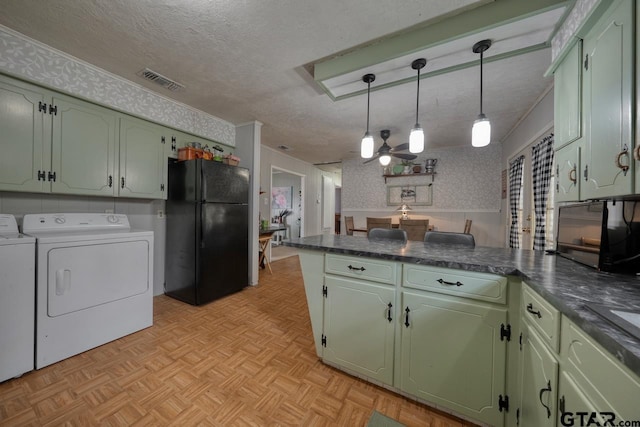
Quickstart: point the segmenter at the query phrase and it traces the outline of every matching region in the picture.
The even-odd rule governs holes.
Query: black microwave
[[[640,201],[598,201],[578,204],[561,206],[558,210],[558,227],[556,243],[556,252],[561,256],[603,271],[632,274],[640,274]]]

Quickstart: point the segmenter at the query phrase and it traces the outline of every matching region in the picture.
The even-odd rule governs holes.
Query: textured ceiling
[[[322,92],[307,70],[309,64],[427,22],[436,21],[485,4],[488,0],[405,0],[401,2],[384,0],[286,0],[265,2],[260,0],[2,0],[0,4],[0,23],[41,42],[184,103],[236,124],[254,120],[263,122],[262,143],[273,148],[283,144],[292,148],[287,154],[312,163],[325,162],[356,157],[366,122],[366,94],[335,102]],[[420,122],[427,134],[427,146],[453,146],[470,144],[471,127],[479,109],[478,90],[479,74],[477,66],[426,79],[421,84]],[[552,81],[541,77],[551,61],[549,48],[524,55],[485,64],[485,112],[492,122],[494,141],[500,141]],[[391,129],[390,145],[405,142],[415,121],[415,82],[374,92],[371,96],[371,127],[378,145],[382,143],[376,132],[385,128]],[[185,91],[170,92],[138,77],[136,73],[146,66],[185,85]]]

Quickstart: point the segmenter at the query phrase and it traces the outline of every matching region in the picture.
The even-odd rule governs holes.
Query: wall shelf
[[[387,182],[387,178],[396,178],[405,177],[426,176],[431,176],[431,181],[433,184],[436,172],[433,172],[429,173],[421,173],[401,174],[384,174],[383,176],[385,180],[385,185]]]

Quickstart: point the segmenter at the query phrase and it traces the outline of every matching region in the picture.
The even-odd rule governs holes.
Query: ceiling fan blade
[[[376,154],[375,156],[370,159],[369,159],[362,163],[365,164],[367,164],[371,162],[372,162],[380,157],[379,154]]]
[[[413,160],[417,158],[417,155],[400,153],[391,153],[391,155],[397,158],[399,158],[407,160]]]
[[[395,152],[400,151],[407,150],[409,147],[409,143],[402,143],[404,144],[400,144],[392,148],[391,151]]]

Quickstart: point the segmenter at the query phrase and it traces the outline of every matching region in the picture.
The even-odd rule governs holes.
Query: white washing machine
[[[36,318],[35,367],[38,369],[150,326],[153,321],[153,231],[131,231],[127,215],[115,214],[44,214],[24,215],[23,233],[36,237]]]
[[[23,374],[34,369],[34,330],[35,308],[35,239],[30,237],[19,234],[17,224],[13,215],[0,214],[0,382]]]

